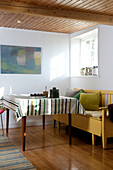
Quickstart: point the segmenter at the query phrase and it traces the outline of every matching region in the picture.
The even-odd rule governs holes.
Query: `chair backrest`
[[[113,103],[113,91],[111,90],[92,90],[84,89],[82,90],[86,93],[92,93],[101,92],[101,106],[104,107],[108,106],[109,104]],[[74,90],[78,90],[80,89],[74,88]]]

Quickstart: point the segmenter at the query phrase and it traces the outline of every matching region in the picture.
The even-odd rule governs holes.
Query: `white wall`
[[[99,38],[98,36],[99,42],[98,46],[99,62],[99,76],[97,77],[70,77],[70,87],[72,90],[75,86],[77,88],[92,89],[96,89],[109,90],[113,90],[113,55],[113,26],[98,25],[99,31]],[[70,38],[75,36],[93,29],[97,27],[93,27],[85,30],[81,31],[77,33],[74,33],[70,35]]]
[[[0,74],[0,89],[4,89],[4,94],[16,93],[17,94],[40,92],[44,90],[45,85],[47,85],[48,89],[48,90],[54,86],[55,86],[60,89],[60,94],[62,95],[64,94],[67,87],[69,87],[69,80],[68,76],[69,72],[69,34],[51,33],[35,31],[30,31],[17,29],[1,28],[0,29],[0,44],[3,45],[10,45],[25,46],[38,47],[42,47],[42,73],[38,75],[34,75],[16,74],[15,75],[11,74]],[[59,63],[64,56],[64,60],[62,62],[63,73],[54,79],[50,81],[52,71],[51,70],[51,59],[54,57],[58,58],[57,59],[57,63],[58,61]],[[13,127],[20,126],[21,122],[16,124],[14,120],[14,115],[13,113],[11,118],[10,116],[10,127]],[[36,124],[41,124],[41,121],[35,120],[36,118],[30,117],[32,118],[26,118],[28,119],[28,123],[29,125],[34,124],[34,120]],[[5,113],[4,115],[4,124],[5,122]],[[49,120],[51,121],[51,117]]]

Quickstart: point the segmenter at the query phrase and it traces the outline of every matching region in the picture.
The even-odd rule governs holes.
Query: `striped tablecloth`
[[[24,116],[31,116],[44,115],[61,114],[69,113],[74,114],[78,113],[83,114],[85,113],[85,111],[83,107],[76,98],[63,97],[57,98],[44,98],[32,97],[25,95],[6,95],[8,96],[3,96],[1,101],[0,101],[2,106],[5,107],[14,111],[16,116],[17,121],[18,121]]]

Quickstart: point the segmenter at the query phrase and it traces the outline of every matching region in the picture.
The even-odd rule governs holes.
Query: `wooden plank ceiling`
[[[47,31],[51,32],[68,33],[76,32],[76,31],[84,29],[98,24],[102,24],[113,25],[113,0],[3,0],[5,1],[0,1],[0,27],[16,28],[32,30]],[[19,20],[22,23],[18,23]]]

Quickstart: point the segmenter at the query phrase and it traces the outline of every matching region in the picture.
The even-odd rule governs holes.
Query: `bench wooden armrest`
[[[107,105],[106,107],[99,107],[99,110],[104,110],[108,109]]]

